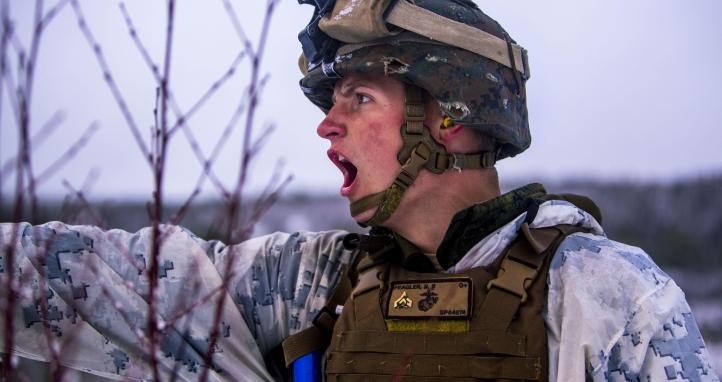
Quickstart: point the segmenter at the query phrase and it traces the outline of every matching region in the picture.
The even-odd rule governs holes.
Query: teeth
[[[340,162],[349,162],[348,159],[343,156],[339,154],[338,158]]]

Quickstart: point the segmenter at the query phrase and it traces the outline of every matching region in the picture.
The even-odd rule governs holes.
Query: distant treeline
[[[603,216],[602,224],[610,238],[645,249],[663,267],[697,269],[722,268],[722,175],[665,183],[637,183],[626,181],[577,180],[546,182],[545,186],[550,193],[576,193],[591,197],[601,208]],[[253,236],[276,231],[315,230],[340,229],[362,231],[348,216],[348,203],[339,196],[297,195],[282,195],[281,199],[272,206],[255,225]],[[93,213],[79,203],[41,202],[36,223],[58,220],[73,224],[93,224],[101,217],[104,227],[135,231],[148,225],[148,214],[144,202],[93,202]],[[225,223],[223,209],[219,203],[201,201],[191,208],[179,223],[205,239],[219,239],[223,237]],[[0,212],[0,220],[12,221],[12,211],[5,205]],[[171,203],[165,215],[168,219],[180,206]],[[26,212],[22,220],[30,221]],[[514,185],[506,185],[505,190],[511,189]]]
[[[603,216],[602,224],[609,238],[645,249],[657,263],[665,267],[709,269],[711,267],[722,268],[722,175],[718,176],[673,182],[665,184],[638,184],[630,182],[571,181],[556,183],[548,183],[547,190],[554,193],[568,192],[582,194],[590,197],[600,206]]]

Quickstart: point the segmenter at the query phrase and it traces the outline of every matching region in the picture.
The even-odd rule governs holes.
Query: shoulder
[[[576,233],[566,237],[556,250],[550,266],[550,288],[573,284],[579,286],[586,286],[584,290],[590,293],[596,293],[606,295],[612,295],[623,290],[625,295],[633,295],[640,297],[647,295],[660,288],[671,278],[657,266],[647,253],[637,247],[631,246],[611,240],[604,236],[588,233]],[[614,283],[620,281],[621,285]]]
[[[558,248],[552,260],[549,273],[546,320],[553,342],[559,346],[560,356],[574,348],[583,348],[587,366],[594,370],[606,363],[613,348],[624,336],[629,334],[629,326],[633,321],[643,329],[635,331],[635,336],[651,335],[674,313],[687,306],[683,293],[670,277],[658,267],[642,249],[617,242],[603,236],[586,233],[577,233],[567,237]]]

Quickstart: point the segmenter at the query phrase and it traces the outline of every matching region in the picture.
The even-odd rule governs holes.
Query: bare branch
[[[200,192],[206,179],[209,178],[214,185],[220,192],[223,198],[226,199],[230,197],[230,194],[222,183],[211,170],[214,163],[228,139],[236,124],[242,115],[245,108],[245,104],[242,99],[239,103],[230,120],[224,129],[221,135],[212,150],[210,158],[203,163],[203,169],[196,182],[195,188],[179,210],[172,218],[172,224],[179,224],[194,200]]]
[[[179,128],[183,131],[186,138],[194,154],[199,162],[203,167],[203,172],[197,184],[202,185],[205,179],[205,176],[209,176],[216,187],[224,191],[224,188],[213,171],[212,166],[207,165],[212,161],[205,158],[205,154],[203,153],[187,123],[191,116],[205,104],[217,91],[224,84],[235,74],[238,66],[245,55],[242,51],[236,57],[224,74],[210,86],[208,90],[200,97],[187,113],[183,114],[174,97],[172,92],[168,88],[167,95],[167,100],[173,111],[176,117],[176,123],[169,130],[168,135],[168,139],[176,133]],[[138,35],[137,30],[124,3],[120,2],[120,8],[131,37],[146,64],[151,71],[158,85],[161,86],[162,82],[162,78],[157,66],[150,55],[150,54]],[[156,118],[156,128],[159,124],[157,110],[157,105],[154,111]],[[194,191],[189,198],[190,201],[196,192]],[[197,185],[196,190],[201,188]],[[158,97],[155,102],[158,103]]]
[[[245,56],[244,52],[240,52],[235,58],[225,73],[209,87],[209,88],[196,102],[184,115],[178,116],[178,120],[174,126],[170,129],[169,134],[173,134],[178,128],[185,124],[190,117],[201,108],[222,85],[234,75],[238,66]]]
[[[60,125],[64,121],[65,117],[64,113],[60,112],[56,112],[32,137],[31,140],[33,144],[32,148],[33,152],[41,147],[46,140]],[[17,157],[11,158],[5,163],[0,171],[0,179],[9,176],[15,169]]]
[[[251,146],[250,151],[252,155],[256,155],[260,150],[266,142],[275,129],[275,124],[268,124],[264,129],[259,136]]]
[[[156,312],[157,299],[155,294],[158,284],[158,273],[161,244],[160,222],[162,221],[163,203],[163,180],[168,140],[168,106],[172,43],[175,12],[175,0],[168,0],[167,21],[163,74],[160,85],[161,96],[160,101],[160,124],[158,146],[155,157],[154,166],[154,204],[152,220],[152,240],[150,256],[150,269],[148,273],[149,284],[148,327],[150,362],[154,380],[160,380],[156,350],[158,346],[158,332]]]
[[[69,0],[61,0],[52,7],[45,14],[42,18],[41,22],[43,26],[47,26],[52,20],[69,2]]]
[[[121,112],[129,127],[139,149],[149,164],[152,164],[149,151],[142,137],[132,114],[131,114],[127,104],[118,87],[111,73],[104,55],[103,55],[101,47],[88,27],[87,23],[81,8],[77,0],[69,0],[73,8],[79,26],[87,42],[93,51],[103,74],[104,79],[109,87],[114,98],[119,107]]]
[[[214,296],[220,293],[222,296],[226,289],[226,286],[222,284],[208,292],[208,293],[200,298],[193,299],[192,303],[176,313],[166,321],[166,324],[172,324],[181,319],[191,312],[197,307],[204,304],[210,300]]]
[[[7,70],[6,66],[7,64],[7,54],[9,38],[12,32],[10,24],[9,15],[8,17],[9,9],[8,0],[0,0],[0,13],[2,13],[0,21],[0,121],[2,116],[2,97],[3,93],[2,91]],[[0,174],[0,190],[2,190],[2,177]]]
[[[255,115],[259,100],[259,78],[261,66],[261,60],[265,47],[270,26],[271,19],[277,0],[267,0],[267,5],[261,32],[256,52],[252,57],[251,79],[248,91],[249,95],[249,103],[244,131],[244,135],[243,146],[240,160],[241,164],[238,177],[235,188],[232,201],[229,207],[230,220],[229,235],[234,232],[237,218],[234,214],[236,215],[242,203],[242,189],[245,184],[248,173],[248,167],[252,156],[250,150],[252,133]],[[228,242],[236,242],[236,238],[230,237]]]
[[[35,183],[40,184],[56,173],[59,169],[68,164],[71,160],[81,149],[85,147],[92,136],[99,128],[99,124],[97,122],[93,122],[86,130],[77,141],[70,146],[65,152],[65,153],[38,175]]]
[[[81,207],[75,206],[76,194],[84,195],[89,193],[94,183],[99,177],[99,172],[97,168],[93,168],[88,173],[80,189],[80,192],[76,191],[71,187],[69,188],[69,184],[67,180],[63,179],[63,185],[68,189],[71,189],[69,193],[65,195],[62,205],[61,204],[60,220],[71,224],[77,222],[77,216],[84,211],[86,207],[80,203]],[[99,219],[94,219],[92,220],[96,221]]]
[[[120,1],[119,6],[130,35],[132,39],[144,60],[148,66],[157,82],[160,84],[161,76],[159,72],[158,67],[150,56],[150,54],[142,43],[137,35],[137,31],[128,12],[124,2]]]
[[[252,45],[245,32],[232,5],[229,0],[223,0],[224,6],[234,29],[239,37],[244,48],[248,55],[252,57],[255,56]]]
[[[84,195],[82,191],[78,191],[73,188],[67,180],[63,180],[62,185],[72,194],[73,194],[89,212],[94,221],[93,224],[103,229],[107,228],[106,227],[100,215],[92,206],[87,200]]]
[[[175,214],[171,216],[170,220],[170,224],[174,225],[178,225],[183,219],[187,213],[196,197],[200,195],[202,184],[203,183],[199,180],[194,189],[190,195],[187,199],[181,206]]]

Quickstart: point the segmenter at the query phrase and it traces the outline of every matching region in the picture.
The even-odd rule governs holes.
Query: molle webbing
[[[411,272],[389,262],[379,273],[379,265],[361,272],[361,278],[376,278],[375,286],[368,281],[362,290],[355,290],[353,298],[348,300],[336,324],[327,356],[326,381],[386,381],[391,379],[404,381],[487,380],[545,380],[548,375],[548,354],[546,330],[542,313],[546,298],[545,292],[546,276],[551,259],[561,241],[569,234],[583,230],[579,227],[563,226],[532,229],[524,222],[517,238],[505,253],[489,266],[471,269],[457,274]],[[427,316],[419,319],[391,319],[391,298],[394,285],[417,283],[421,285],[435,283],[437,292],[441,283],[458,278],[471,280],[473,301],[471,318],[462,319]],[[436,330],[419,331],[394,329],[388,322],[457,321],[466,320],[468,329],[463,332]],[[419,306],[420,300],[414,297],[413,306]],[[439,292],[439,303],[443,303],[443,294]]]
[[[460,357],[456,355],[449,356],[439,355],[420,355],[416,354],[411,357],[405,354],[368,353],[362,358],[356,356],[352,353],[333,353],[328,355],[326,362],[326,373],[331,374],[340,373],[326,379],[330,381],[395,381],[397,376],[407,376],[414,377],[413,381],[423,381],[424,377],[442,381],[451,378],[476,378],[471,380],[475,381],[479,379],[493,379],[537,380],[540,376],[540,363],[537,357],[524,357],[512,358],[500,356],[472,356]]]
[[[449,170],[475,169],[490,168],[494,166],[497,154],[492,152],[474,154],[448,153],[444,146],[435,141],[431,135],[429,130],[424,124],[425,117],[423,96],[420,88],[406,84],[405,112],[405,124],[401,126],[401,134],[404,145],[397,156],[402,168],[391,186],[385,190],[365,197],[352,203],[350,207],[351,215],[355,216],[374,207],[378,207],[373,216],[362,225],[369,226],[378,226],[389,218],[397,208],[405,192],[417,178],[420,172],[424,168],[435,174],[439,174]]]
[[[524,336],[496,331],[481,330],[477,331],[469,331],[462,333],[437,333],[397,332],[362,330],[341,333],[339,340],[339,351],[360,352],[366,351],[380,353],[397,353],[401,354],[408,349],[410,344],[414,345],[415,354],[439,354],[443,355],[491,353],[521,356],[525,355],[526,340]]]

